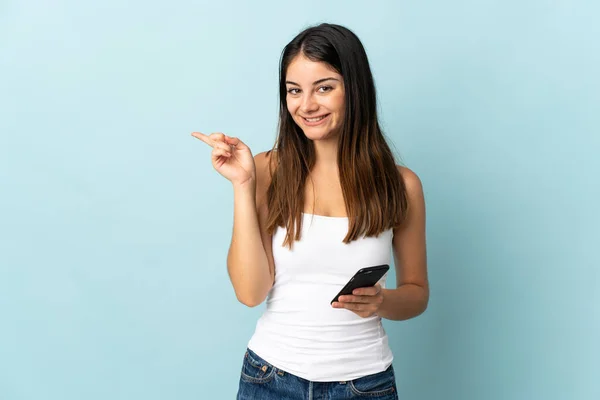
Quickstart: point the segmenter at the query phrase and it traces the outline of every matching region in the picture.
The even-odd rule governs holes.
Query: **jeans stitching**
[[[354,385],[353,381],[348,382],[350,388],[353,393],[362,396],[372,397],[386,395],[394,393],[396,391],[395,378],[392,368],[389,368],[389,371],[383,371],[383,373],[390,373],[391,371],[392,377],[392,386],[386,389],[375,391],[364,392],[357,389]]]
[[[263,360],[264,365],[270,368],[270,372],[266,375],[260,378],[253,377],[248,375],[244,373],[244,369],[242,367],[241,375],[242,379],[248,382],[253,383],[257,383],[261,384],[263,383],[267,383],[272,380],[276,372],[276,368],[270,364]],[[260,368],[259,363],[260,361],[255,359],[251,354],[247,351],[244,358],[245,362],[248,362],[252,367],[256,368]]]

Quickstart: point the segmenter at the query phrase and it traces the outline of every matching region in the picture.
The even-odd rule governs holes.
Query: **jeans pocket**
[[[266,383],[272,380],[276,371],[275,367],[270,364],[261,358],[249,349],[247,349],[244,358],[241,374],[241,378],[247,382],[256,383]]]
[[[373,397],[388,396],[396,393],[397,389],[396,387],[394,370],[391,364],[388,369],[382,372],[355,379],[349,382],[349,385],[352,392],[358,396]]]

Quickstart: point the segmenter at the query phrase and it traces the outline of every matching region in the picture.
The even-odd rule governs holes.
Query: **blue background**
[[[272,147],[277,119],[277,71],[280,51],[301,29],[321,21],[340,23],[357,32],[367,50],[377,85],[382,124],[399,157],[422,178],[426,196],[431,299],[427,313],[406,322],[384,321],[394,353],[400,398],[434,400],[600,399],[600,352],[599,205],[600,195],[600,50],[599,2],[593,1],[315,1],[289,2],[193,1],[147,2],[1,1],[0,9],[0,400],[232,399],[235,394],[244,350],[263,306],[251,309],[237,303],[226,272],[226,255],[231,237],[233,201],[231,185],[211,168],[210,148],[189,133],[221,131],[243,139],[256,154]]]

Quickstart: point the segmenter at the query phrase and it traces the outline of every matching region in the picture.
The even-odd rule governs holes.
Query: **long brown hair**
[[[312,61],[324,62],[335,69],[343,78],[345,90],[345,119],[342,125],[338,151],[338,164],[340,180],[349,221],[349,230],[343,242],[348,243],[362,236],[376,236],[383,231],[400,225],[407,211],[407,196],[404,182],[378,122],[375,86],[366,53],[359,39],[353,32],[342,26],[330,24],[323,24],[306,29],[297,35],[284,49],[281,56],[279,72],[279,88],[280,106],[277,138],[273,149],[269,150],[270,159],[276,159],[274,164],[268,163],[272,179],[267,192],[268,217],[266,230],[272,235],[277,227],[286,227],[287,233],[284,242],[291,250],[293,241],[301,238],[305,182],[315,162],[314,145],[295,122],[287,109],[286,72],[291,61],[301,53]]]

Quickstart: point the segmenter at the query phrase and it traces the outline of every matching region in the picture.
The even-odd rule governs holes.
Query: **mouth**
[[[323,116],[309,118],[301,117],[306,125],[310,126],[314,126],[319,125],[325,121],[326,120],[327,120],[330,115],[331,114],[324,114],[326,115],[321,115]]]

